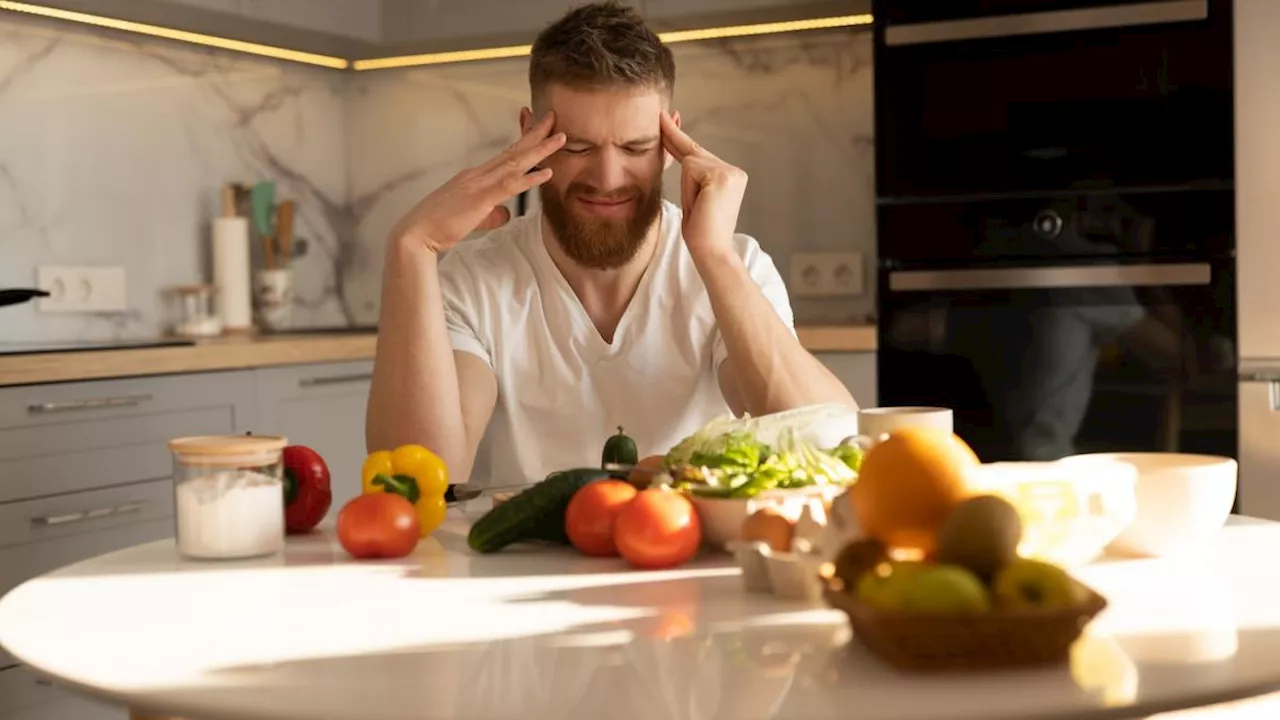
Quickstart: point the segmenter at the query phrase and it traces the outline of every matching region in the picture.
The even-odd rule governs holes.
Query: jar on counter
[[[281,437],[257,436],[199,436],[174,439],[169,442],[174,462],[173,471],[177,549],[184,557],[196,559],[238,559],[269,556],[282,550],[285,539],[283,471],[282,455],[288,439]]]

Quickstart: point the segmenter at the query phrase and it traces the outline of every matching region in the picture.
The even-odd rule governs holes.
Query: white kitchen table
[[[711,556],[672,571],[633,572],[619,560],[582,558],[569,549],[515,548],[490,556],[474,556],[465,546],[466,519],[455,516],[408,559],[358,563],[347,558],[329,530],[290,539],[283,555],[255,562],[198,562],[179,560],[171,540],[147,544],[83,561],[27,582],[0,599],[0,643],[34,670],[57,683],[129,706],[139,712],[225,720],[362,720],[638,718],[747,720],[753,718],[928,720],[1134,717],[1260,695],[1280,686],[1280,524],[1237,518],[1200,556],[1175,561],[1104,559],[1076,573],[1110,599],[1110,606],[1090,627],[1066,665],[1010,672],[918,677],[892,671],[850,641],[844,615],[825,607],[746,593],[727,557]]]

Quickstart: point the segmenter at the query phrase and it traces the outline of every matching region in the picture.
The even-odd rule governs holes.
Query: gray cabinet
[[[0,596],[31,578],[84,559],[173,535],[172,460],[166,444],[172,437],[201,434],[284,434],[294,443],[310,446],[324,457],[333,475],[334,497],[330,519],[346,500],[360,493],[360,468],[365,455],[364,418],[373,362],[303,364],[275,368],[0,388]],[[124,720],[128,713],[122,708],[85,698],[36,678],[12,656],[0,649],[0,720]]]
[[[876,355],[874,352],[848,353],[815,353],[816,357],[842,381],[860,407],[869,408],[878,406],[877,389]]]
[[[329,466],[334,497],[330,512],[332,517],[345,501],[359,494],[361,466],[366,455],[364,437],[365,411],[373,370],[372,361],[302,365],[257,370],[256,380],[259,408],[258,422],[263,434],[284,434],[290,443],[308,446],[320,454]]]

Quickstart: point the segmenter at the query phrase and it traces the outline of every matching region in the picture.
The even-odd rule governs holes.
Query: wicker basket
[[[1071,647],[1091,620],[1107,606],[1106,599],[1086,586],[1081,585],[1085,600],[1077,607],[1048,610],[997,610],[982,614],[926,614],[886,611],[874,608],[863,601],[834,587],[825,577],[824,600],[848,616],[855,640],[894,668],[911,671],[955,671],[1005,669],[1063,662],[1068,660]]]

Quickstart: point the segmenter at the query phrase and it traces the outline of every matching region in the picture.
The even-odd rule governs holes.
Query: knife
[[[10,289],[0,290],[0,306],[4,306],[18,304],[26,302],[38,297],[49,297],[50,293],[44,290],[33,288],[21,288],[17,289]]]

